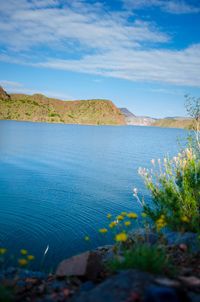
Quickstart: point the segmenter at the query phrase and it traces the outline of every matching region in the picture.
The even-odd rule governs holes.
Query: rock
[[[94,252],[89,252],[89,251],[62,261],[58,266],[57,270],[56,271],[56,276],[59,277],[66,277],[73,276],[86,277],[87,279],[94,280],[96,279],[102,270],[101,258],[99,254]]]
[[[153,278],[150,274],[142,272],[135,270],[127,270],[109,278],[102,283],[98,285],[93,289],[89,291],[85,292],[80,292],[72,298],[72,302],[116,302],[135,301],[130,299],[135,295],[140,296],[143,292],[146,287],[153,282]]]
[[[154,280],[155,282],[156,283],[162,286],[170,287],[179,288],[181,285],[179,281],[166,278],[158,278]]]
[[[8,95],[6,91],[0,86],[0,100],[10,100],[10,95]]]
[[[147,233],[147,230],[143,228],[139,228],[141,229],[134,230],[129,232],[129,238],[134,241],[134,240],[144,242],[146,242],[150,244],[156,244],[159,239],[159,238],[158,234],[150,230]]]
[[[182,234],[179,232],[175,232],[169,231],[171,232],[166,232],[164,235],[169,245],[179,245],[179,247],[185,245],[194,253],[196,253],[200,251],[200,247],[199,243],[198,236],[197,234],[191,232],[187,232]]]
[[[54,291],[57,292],[58,292],[65,287],[65,282],[54,281],[51,286]]]
[[[145,292],[144,302],[189,302],[189,300],[187,296],[183,292],[179,292],[173,288],[167,287],[154,286],[150,286]]]
[[[194,276],[189,276],[187,277],[179,277],[179,280],[183,282],[185,286],[189,287],[190,288],[199,288],[200,290],[200,279]]]
[[[88,291],[94,288],[95,286],[95,284],[93,282],[89,281],[82,283],[82,285],[81,285],[79,290],[81,291],[79,292],[84,291]]]
[[[187,252],[188,248],[187,245],[182,243],[182,244],[179,245],[179,249],[184,252]]]

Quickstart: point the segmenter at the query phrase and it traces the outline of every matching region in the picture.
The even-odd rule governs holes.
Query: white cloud
[[[198,44],[181,51],[157,50],[130,50],[120,49],[116,51],[109,52],[102,54],[86,56],[80,60],[60,60],[50,59],[46,62],[36,63],[37,66],[71,71],[80,72],[113,77],[136,81],[151,81],[167,83],[178,85],[195,86],[200,87],[200,44]]]
[[[158,7],[163,11],[173,14],[185,14],[196,13],[200,13],[200,5],[198,1],[198,0],[197,1],[196,5],[192,4],[189,3],[189,1],[179,0],[123,0],[124,3],[126,8],[133,9],[139,9],[147,7]]]
[[[168,50],[167,48],[170,37],[159,29],[156,25],[149,22],[145,22],[136,18],[130,18],[130,12],[124,11],[108,11],[100,1],[92,5],[82,0],[45,0],[37,1],[19,0],[16,7],[16,0],[6,0],[0,7],[0,43],[4,50],[0,56],[0,61],[56,69],[106,76],[136,81],[148,81],[168,83],[177,85],[200,86],[200,44],[194,45],[182,50]],[[126,0],[126,4],[134,3],[136,9],[140,5],[150,5],[159,6],[163,9],[166,5],[175,11],[175,3],[182,3],[182,7],[186,12],[185,2],[176,1],[152,0],[130,1]],[[162,45],[162,48],[156,47]]]
[[[38,93],[43,94],[46,96],[53,98],[57,98],[65,100],[68,99],[74,99],[70,96],[56,91],[54,91],[43,89],[39,91],[37,89],[26,87],[23,83],[6,80],[0,80],[0,86],[1,86],[9,93],[17,93],[30,94],[30,95]]]
[[[19,7],[14,6],[13,0],[7,0],[0,9],[0,15],[4,16],[0,20],[0,43],[6,45],[8,49],[19,50],[26,50],[33,47],[44,46],[52,48],[59,47],[66,51],[73,50],[77,47],[81,47],[87,51],[87,48],[95,50],[95,49],[102,50],[116,48],[120,45],[124,47],[139,47],[141,42],[162,43],[169,40],[168,35],[161,32],[149,23],[137,20],[134,22],[127,22],[123,15],[113,13],[109,13],[100,6],[94,6],[77,1],[72,2],[74,5],[65,5],[62,9],[56,6],[61,1],[42,0],[43,6],[39,8],[35,6],[36,1],[28,2],[25,0],[20,0]],[[55,6],[49,6],[49,2],[55,3]],[[46,4],[46,7],[42,7]]]
[[[16,89],[20,87],[20,88],[24,85],[20,84],[22,83],[16,82],[5,80],[0,80],[0,86],[2,86],[6,88],[6,89],[8,88],[12,89]]]

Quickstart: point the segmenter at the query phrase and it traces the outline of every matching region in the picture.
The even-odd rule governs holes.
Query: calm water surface
[[[49,244],[49,250],[45,259],[45,266],[55,265],[61,260],[74,254],[99,245],[110,242],[110,238],[104,239],[97,232],[98,228],[104,227],[107,222],[106,213],[118,214],[121,210],[141,211],[132,194],[132,188],[136,187],[143,192],[145,199],[149,199],[148,193],[145,189],[142,180],[137,173],[138,166],[149,167],[151,158],[161,158],[167,154],[171,156],[175,155],[178,149],[177,138],[186,138],[185,130],[147,127],[121,126],[117,127],[107,126],[86,126],[20,122],[10,121],[0,121],[0,246],[4,246],[16,254],[20,248],[26,248],[38,258],[35,265],[39,266],[45,249]],[[83,240],[86,234],[92,238],[89,244]]]

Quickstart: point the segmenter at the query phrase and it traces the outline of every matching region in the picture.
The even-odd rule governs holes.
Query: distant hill
[[[158,119],[144,116],[137,116],[135,115],[126,108],[119,108],[123,115],[124,115],[125,121],[127,125],[131,125],[150,126],[160,127],[173,128],[192,128],[193,123],[191,118],[183,117],[167,117],[162,119]]]
[[[7,94],[5,90],[0,86],[0,120],[18,120],[22,121],[45,122],[57,123],[78,124],[107,125],[125,125],[125,118],[117,107],[109,100],[103,100],[99,99],[91,100],[64,101],[47,97],[41,94],[28,95],[22,94]]]
[[[122,114],[125,114],[123,115],[127,118],[133,117],[137,117],[135,115],[126,108],[119,108],[119,110],[120,110]]]
[[[133,125],[148,126],[153,124],[156,120],[156,119],[149,117],[141,116],[137,116],[135,115],[126,108],[119,108],[123,115],[124,115],[125,119],[127,125]]]
[[[178,117],[176,118],[169,118],[159,119],[155,121],[152,125],[153,126],[161,127],[172,128],[192,128],[193,123],[192,119],[188,118],[182,118]]]

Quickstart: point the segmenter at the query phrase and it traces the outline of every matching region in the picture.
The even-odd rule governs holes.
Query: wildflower
[[[35,256],[31,255],[27,255],[27,259],[31,261],[35,259]]]
[[[28,251],[25,249],[21,249],[20,252],[22,255],[27,255]]]
[[[113,216],[111,214],[107,214],[107,218],[109,219]]]
[[[133,189],[133,194],[136,195],[138,194],[138,189],[136,188]]]
[[[0,248],[0,255],[4,255],[7,251],[7,249],[5,248]]]
[[[124,224],[126,226],[130,226],[131,225],[131,221],[125,221]]]
[[[120,221],[124,219],[125,218],[121,215],[119,215],[115,218]]]
[[[26,266],[28,264],[28,260],[24,258],[20,258],[19,260],[18,258],[18,262],[20,266]]]
[[[184,222],[188,223],[189,222],[189,218],[186,216],[182,216],[181,219],[182,222]]]
[[[166,226],[165,216],[163,215],[161,215],[159,219],[156,220],[156,225],[157,231],[159,231]]]
[[[108,232],[109,231],[105,228],[101,228],[103,229],[99,229],[99,232],[103,234]]]
[[[155,165],[155,159],[152,159],[151,161],[152,165]]]
[[[139,216],[135,213],[133,212],[131,212],[127,214],[128,217],[134,219],[135,219]]]
[[[128,238],[126,233],[122,232],[123,233],[120,233],[115,236],[115,240],[118,242],[125,242],[127,239]]]
[[[114,228],[117,224],[117,221],[112,221],[109,225],[110,228]]]

